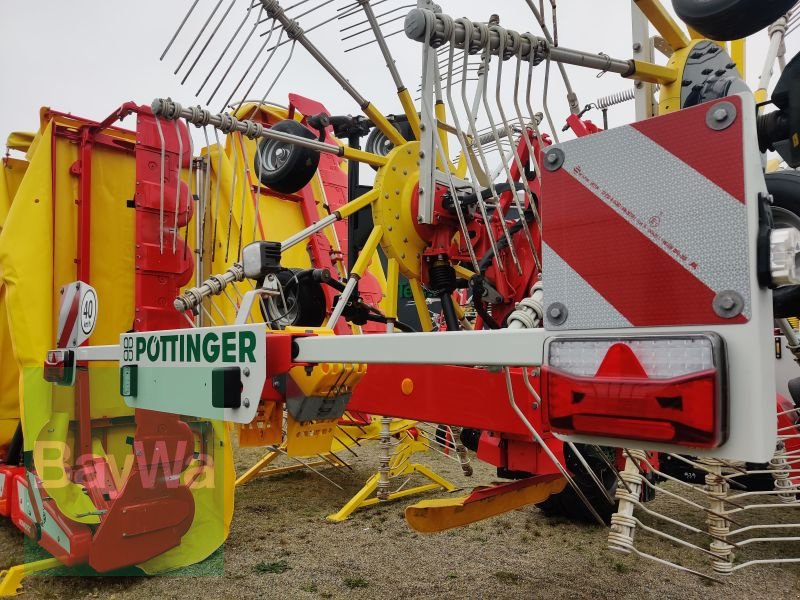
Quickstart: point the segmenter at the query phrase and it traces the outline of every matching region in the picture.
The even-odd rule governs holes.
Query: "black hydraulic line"
[[[445,292],[439,295],[439,298],[441,302],[442,310],[444,316],[448,331],[460,331],[460,325],[450,293]]]
[[[461,201],[462,205],[466,206],[477,203],[478,199],[477,193],[472,193],[461,197]],[[507,192],[511,189],[510,184],[506,182],[495,185],[495,191],[497,195]],[[480,195],[483,200],[489,199],[492,195],[492,191],[489,187],[480,192]],[[521,191],[525,190],[524,184],[520,182],[514,182],[514,189],[517,191]]]
[[[494,251],[490,248],[484,255],[479,262],[479,269],[480,273],[485,273],[491,265],[494,258]],[[509,237],[521,231],[523,226],[528,224],[528,214],[526,214],[526,218],[523,222],[522,218],[518,220],[509,228]],[[508,245],[508,238],[501,236],[496,239],[495,243],[498,250],[505,249]],[[532,214],[530,216],[532,220]]]

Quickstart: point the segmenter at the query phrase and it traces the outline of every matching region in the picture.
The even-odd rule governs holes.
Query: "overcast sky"
[[[206,36],[232,0],[199,0],[196,10],[163,63],[158,57],[194,0],[138,0],[134,3],[115,0],[1,0],[0,5],[0,65],[3,81],[0,102],[0,139],[4,144],[9,131],[37,130],[39,107],[44,106],[99,120],[127,99],[149,104],[154,97],[169,96],[185,104],[204,103],[240,42],[236,42],[215,72],[200,98],[194,96],[250,4],[250,0],[237,0],[229,16],[195,68],[185,87],[179,84],[204,42],[202,38],[177,76],[172,74],[213,7],[222,2]],[[626,0],[558,0],[558,28],[560,45],[622,58],[631,57],[630,2]],[[353,41],[366,41],[364,36],[342,43],[337,21],[308,34],[359,90],[385,113],[400,112],[392,84],[376,45],[350,53],[343,52]],[[358,107],[298,45],[288,68],[268,97],[283,104],[289,91],[320,99],[332,113],[358,113]],[[446,13],[487,21],[490,11],[498,13],[505,27],[540,33],[524,0],[506,0],[490,3],[480,0],[439,0]],[[597,79],[596,72],[568,67],[582,105],[606,94],[631,88],[631,82],[612,74]],[[407,86],[414,91],[419,81],[420,47],[400,34],[389,39]],[[353,0],[310,0],[292,12],[296,15],[315,5],[321,9],[299,20],[306,30]],[[748,82],[756,84],[768,43],[766,31],[755,35],[748,51]],[[249,96],[261,99],[288,55],[289,45],[280,49]],[[556,80],[551,95],[551,109],[559,123],[568,115],[563,92]],[[228,92],[261,42],[253,41],[233,69],[225,88]],[[380,14],[399,7],[390,17],[403,15],[413,0],[386,0],[378,6],[374,10]],[[632,104],[613,110],[612,125],[632,120]],[[788,38],[789,58],[799,49],[798,37]],[[402,18],[385,26],[388,33],[402,29]],[[229,93],[221,93],[210,106],[217,111]],[[544,66],[536,72],[541,81]],[[354,27],[347,32],[356,32],[365,27]],[[284,7],[299,1],[285,0]],[[238,40],[250,26],[248,22]]]

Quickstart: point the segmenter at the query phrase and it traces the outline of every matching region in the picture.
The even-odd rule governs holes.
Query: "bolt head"
[[[725,108],[720,108],[716,109],[713,113],[713,118],[718,122],[724,122],[728,117],[728,112]]]
[[[557,307],[551,307],[549,311],[549,314],[551,318],[556,319],[560,318],[562,314],[561,308]]]
[[[547,160],[549,164],[553,164],[557,163],[558,159],[558,158],[557,154],[553,152],[547,155]]]
[[[720,301],[720,307],[727,311],[732,310],[735,306],[735,300],[729,296],[724,296]]]

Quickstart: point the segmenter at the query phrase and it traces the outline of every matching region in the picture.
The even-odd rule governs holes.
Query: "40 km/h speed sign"
[[[61,299],[58,323],[58,348],[68,348],[80,346],[90,337],[96,326],[98,311],[98,298],[95,288],[81,281],[77,281],[66,285],[61,288]]]

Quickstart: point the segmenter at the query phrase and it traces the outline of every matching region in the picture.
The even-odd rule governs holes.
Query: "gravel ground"
[[[256,479],[237,491],[236,510],[229,539],[222,550],[202,564],[171,576],[149,577],[34,576],[25,581],[27,598],[109,598],[124,599],[175,598],[384,598],[413,597],[440,598],[674,598],[687,599],[742,598],[797,598],[800,593],[800,566],[758,566],[733,575],[723,584],[711,582],[635,557],[612,553],[605,548],[606,530],[595,526],[577,525],[545,516],[534,506],[450,532],[424,536],[411,531],[403,520],[403,508],[410,500],[364,509],[339,525],[326,521],[324,516],[336,511],[360,486],[377,464],[376,446],[360,449],[360,457],[350,460],[353,470],[327,468],[324,473],[343,487],[342,491],[309,471]],[[420,459],[464,487],[492,482],[493,470],[476,462],[474,478],[462,478],[458,464],[430,453]],[[23,557],[22,538],[9,522],[0,522],[0,568],[18,563]],[[237,455],[237,469],[252,464],[260,452],[241,449]],[[687,552],[661,546],[671,557],[699,566]]]

